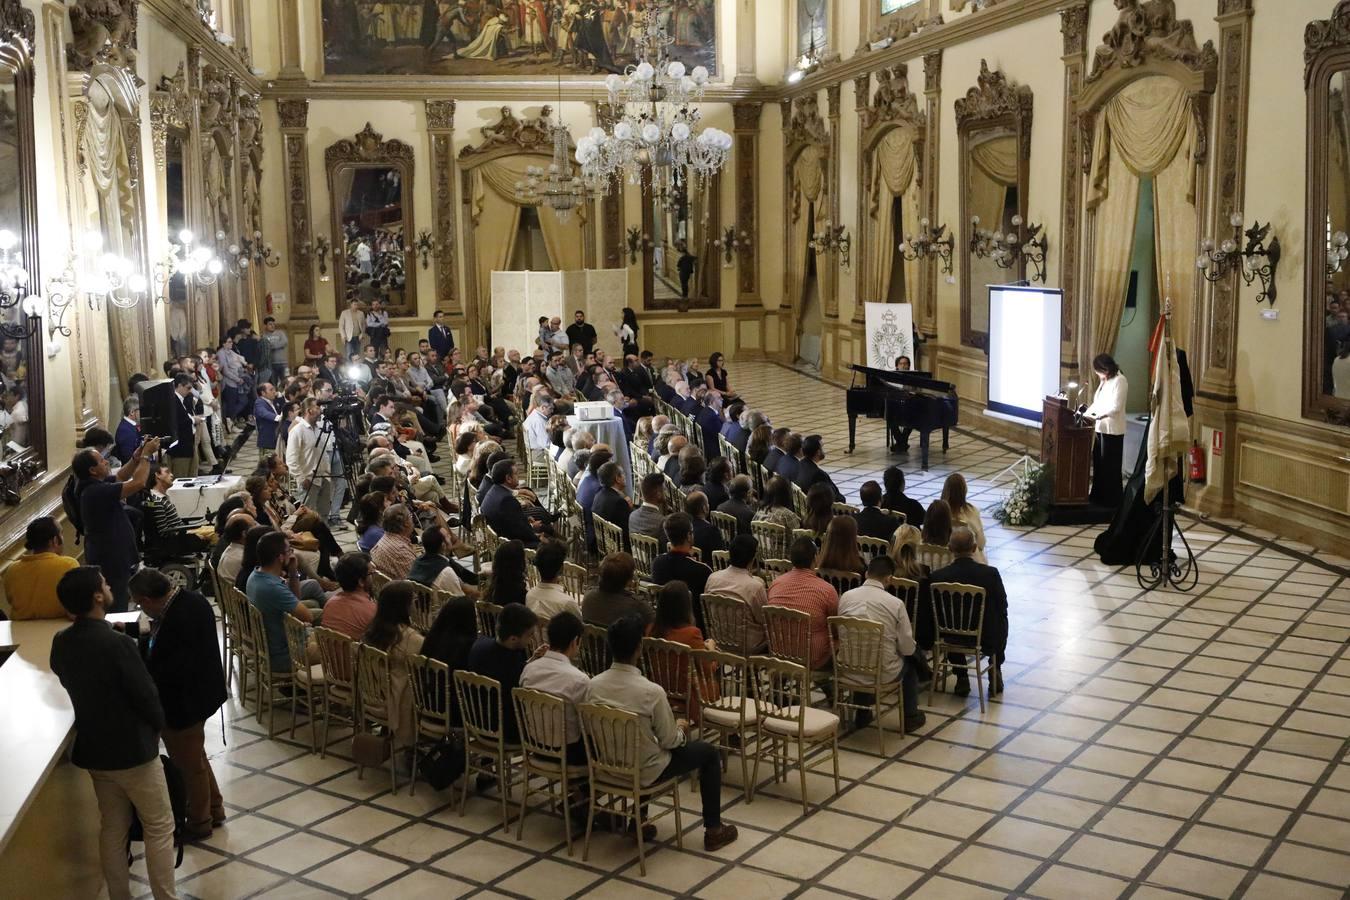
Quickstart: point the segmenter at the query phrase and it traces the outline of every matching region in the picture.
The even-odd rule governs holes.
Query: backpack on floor
[[[165,754],[160,757],[168,790],[174,821],[174,844],[176,851],[175,869],[181,866],[184,854],[184,837],[187,831],[187,798],[185,782],[177,766]],[[129,866],[132,860],[131,843],[144,841],[143,827],[138,814],[133,805],[131,824],[127,839],[127,854]]]

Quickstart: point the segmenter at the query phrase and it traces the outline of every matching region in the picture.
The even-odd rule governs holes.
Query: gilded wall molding
[[[1099,79],[1108,71],[1138,67],[1150,61],[1169,60],[1196,71],[1212,71],[1217,65],[1217,56],[1212,42],[1208,41],[1202,46],[1197,45],[1191,21],[1177,18],[1174,0],[1115,0],[1120,13],[1117,21],[1104,36],[1094,53],[1092,69],[1084,81],[1091,83]]]
[[[827,202],[829,223],[837,227],[841,225],[840,189],[841,130],[840,126],[841,104],[841,84],[837,82],[826,87],[830,137],[830,150],[827,163]],[[823,280],[824,310],[825,316],[838,318],[839,313],[839,291],[840,269],[835,258],[827,257]],[[817,275],[819,281],[822,267],[818,264]],[[818,219],[817,226],[821,225]]]
[[[1350,44],[1350,0],[1338,0],[1330,19],[1310,21],[1305,28],[1304,40],[1305,88],[1308,86],[1314,62],[1322,51],[1343,47]]]
[[[351,139],[341,139],[325,149],[325,164],[331,166],[339,162],[373,163],[382,164],[404,163],[411,164],[414,159],[414,150],[410,145],[397,139],[384,140],[382,134],[374,130],[370,122]]]
[[[458,289],[456,223],[456,212],[454,198],[454,177],[453,134],[456,104],[454,100],[428,100],[424,103],[431,154],[433,223],[436,251],[435,259],[436,307],[454,315],[463,314]]]
[[[1004,118],[1029,116],[1032,108],[1032,95],[1030,87],[1009,82],[1001,70],[991,70],[983,58],[976,85],[968,90],[965,97],[957,99],[954,104],[955,114],[958,129],[971,127],[982,122]]]
[[[933,222],[937,222],[940,155],[941,78],[943,57],[942,49],[934,49],[923,55],[927,129],[925,138],[926,156],[923,167],[926,180],[922,191],[923,201],[923,215]],[[938,273],[938,260],[927,256],[920,263],[923,276],[918,306],[919,310],[917,330],[932,340],[937,337],[936,297]]]
[[[734,131],[736,171],[734,189],[734,224],[738,235],[743,233],[749,236],[749,242],[738,249],[736,306],[759,306],[761,302],[759,287],[758,246],[760,241],[758,209],[758,153],[760,122],[763,104],[756,102],[737,103],[732,107]]]
[[[73,0],[68,4],[70,25],[70,38],[66,50],[68,68],[72,71],[87,72],[98,62],[126,70],[134,76],[137,58],[137,25],[139,0]]]
[[[541,108],[539,116],[522,120],[516,117],[510,106],[501,106],[499,122],[480,127],[482,139],[479,144],[466,146],[460,150],[459,160],[474,162],[479,158],[523,153],[550,154],[552,145],[552,106],[546,105]]]
[[[607,190],[600,201],[601,238],[603,266],[607,268],[625,268],[624,251],[624,229],[623,190]],[[605,101],[599,101],[593,104],[593,116],[597,126],[611,132],[623,112],[618,106]]]
[[[166,168],[166,144],[169,129],[188,131],[191,126],[193,102],[187,88],[185,65],[181,62],[174,76],[162,76],[159,86],[150,92],[150,119],[152,135],[152,146],[157,170],[162,171]]]
[[[317,314],[312,276],[312,223],[310,210],[307,126],[308,100],[278,100],[277,107],[281,126],[286,204],[287,239],[293,309],[298,317],[313,317]]]
[[[1081,229],[1080,217],[1083,195],[1083,183],[1077,167],[1071,162],[1080,156],[1079,144],[1080,132],[1074,125],[1078,120],[1078,96],[1082,88],[1086,65],[1088,5],[1084,2],[1060,11],[1063,44],[1064,84],[1062,143],[1061,219],[1061,250],[1060,283],[1063,296],[1061,315],[1061,369],[1064,374],[1071,376],[1078,371],[1077,353],[1073,347],[1077,331],[1080,272],[1079,234]]]

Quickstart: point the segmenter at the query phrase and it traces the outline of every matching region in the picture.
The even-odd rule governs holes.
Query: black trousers
[[[1093,450],[1093,476],[1089,499],[1095,505],[1112,508],[1119,507],[1123,498],[1123,488],[1122,473],[1124,436],[1098,433],[1094,435]]]
[[[720,804],[721,798],[721,764],[719,752],[711,743],[695,740],[671,751],[671,761],[656,781],[660,782],[695,771],[699,773],[702,814],[705,829],[721,826]]]

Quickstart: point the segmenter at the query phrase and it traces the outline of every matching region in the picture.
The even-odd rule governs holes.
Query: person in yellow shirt
[[[61,530],[54,518],[46,516],[34,520],[27,526],[25,544],[27,551],[5,570],[2,577],[4,590],[14,620],[69,618],[57,597],[56,587],[62,576],[68,571],[79,566],[76,560],[62,554],[63,538]]]

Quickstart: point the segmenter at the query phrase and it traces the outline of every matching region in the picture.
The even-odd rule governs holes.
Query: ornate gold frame
[[[971,254],[969,248],[972,236],[968,183],[971,172],[969,156],[976,139],[988,134],[1013,136],[1018,145],[1018,212],[1025,222],[1028,214],[1028,194],[1033,98],[1030,87],[1008,81],[1001,71],[990,69],[983,58],[977,84],[954,103],[958,135],[958,177],[960,220],[957,252],[960,258],[961,302],[961,345],[986,349],[988,337],[987,331],[976,331],[970,324],[974,287],[971,283]],[[1025,279],[1025,260],[1019,252],[1014,264],[1009,270],[1010,280]]]
[[[387,306],[390,316],[416,316],[417,310],[414,196],[414,149],[409,145],[396,139],[387,140],[369,124],[352,139],[341,139],[325,150],[325,165],[328,185],[334,261],[335,309],[344,309],[346,304],[343,247],[342,213],[335,192],[336,176],[345,169],[394,168],[400,171],[405,265],[405,290],[402,303]]]
[[[721,172],[709,178],[688,183],[703,195],[702,205],[709,207],[703,215],[703,240],[695,255],[698,260],[691,297],[659,301],[655,298],[654,245],[650,240],[645,243],[643,254],[643,309],[648,310],[676,310],[680,311],[718,309],[721,303],[721,267],[719,251],[712,243],[721,236]],[[642,227],[645,235],[652,235],[655,221],[652,210],[653,200],[648,184],[644,184],[641,191],[642,205]]]
[[[1313,138],[1327,131],[1330,78],[1338,71],[1350,70],[1350,0],[1339,0],[1330,19],[1310,21],[1305,30],[1305,85],[1307,108],[1307,147],[1305,285],[1303,384],[1301,413],[1303,417],[1328,422],[1347,423],[1350,419],[1350,401],[1340,400],[1326,393],[1320,370],[1324,350],[1325,252],[1320,243],[1327,227],[1328,156],[1325,142]],[[1332,223],[1335,228],[1345,230],[1347,223]]]

